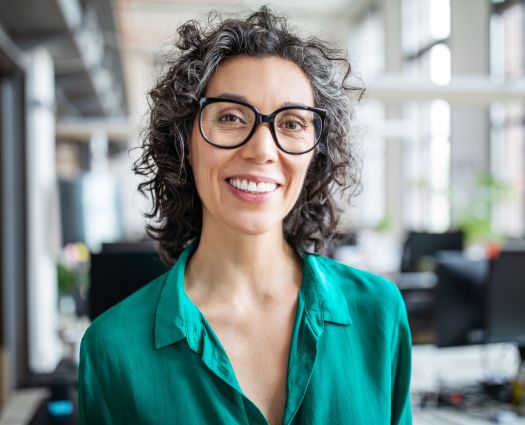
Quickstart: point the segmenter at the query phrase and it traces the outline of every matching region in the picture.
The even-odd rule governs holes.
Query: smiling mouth
[[[275,191],[280,185],[274,183],[268,182],[260,182],[258,183],[244,179],[230,178],[225,180],[233,187],[244,192],[254,194],[260,194],[271,193]]]

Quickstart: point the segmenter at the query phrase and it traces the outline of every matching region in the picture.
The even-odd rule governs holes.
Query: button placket
[[[287,400],[283,420],[283,424],[287,425],[291,424],[303,400],[311,378],[317,355],[318,341],[323,331],[321,327],[319,335],[314,331],[308,319],[302,321],[303,332],[300,333],[301,338],[298,342],[296,360],[289,373],[287,385]]]

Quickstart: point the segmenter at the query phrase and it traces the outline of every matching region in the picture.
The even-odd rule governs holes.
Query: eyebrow
[[[229,93],[223,93],[213,97],[226,98],[232,100],[240,101],[242,102],[249,103],[246,97],[245,96]]]
[[[246,97],[241,95],[230,93],[223,93],[213,97],[218,97],[232,100],[239,101],[251,104]],[[285,102],[279,107],[296,106],[306,106],[310,107],[312,105],[307,105],[303,103],[299,102]]]

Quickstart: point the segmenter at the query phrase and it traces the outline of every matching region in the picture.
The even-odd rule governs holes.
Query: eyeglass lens
[[[256,121],[256,115],[254,111],[245,105],[224,101],[206,104],[201,113],[201,126],[204,136],[209,142],[222,147],[234,147],[243,143],[251,133]],[[305,152],[313,148],[320,136],[322,125],[322,119],[316,112],[297,108],[283,110],[276,114],[274,121],[275,135],[280,146],[286,151],[293,153]]]

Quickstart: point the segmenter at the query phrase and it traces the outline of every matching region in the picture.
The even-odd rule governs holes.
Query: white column
[[[402,189],[403,151],[403,140],[398,137],[385,137],[385,152],[386,168],[385,173],[386,213],[391,220],[393,227],[391,230],[396,239],[401,239],[403,235],[403,193]],[[384,36],[385,54],[385,73],[401,74],[402,69],[401,30],[401,4],[400,0],[391,0],[383,2],[383,16],[385,28]],[[385,120],[400,120],[402,117],[402,109],[400,104],[386,104],[385,115]]]
[[[61,356],[61,346],[57,333],[57,301],[58,293],[57,286],[56,257],[59,237],[56,224],[59,212],[55,167],[55,124],[54,105],[55,101],[54,72],[52,57],[45,49],[38,49],[28,54],[29,60],[27,78],[27,138],[26,153],[27,163],[28,275],[28,302],[29,366],[35,372],[50,372],[55,368]]]
[[[451,112],[451,187],[454,198],[452,203],[451,220],[453,225],[457,223],[458,217],[462,209],[472,201],[476,193],[476,178],[481,173],[488,173],[490,169],[489,158],[490,149],[489,140],[489,110],[485,107],[465,106],[453,105]],[[489,38],[490,2],[475,0],[451,0],[451,34],[450,38],[452,78],[461,74],[480,75],[489,75]]]

